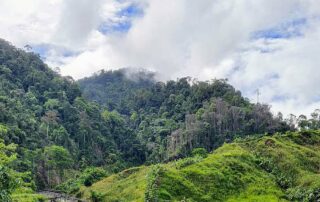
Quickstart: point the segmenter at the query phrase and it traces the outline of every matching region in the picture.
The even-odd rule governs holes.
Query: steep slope
[[[4,139],[6,144],[12,143],[17,144],[18,159],[14,161],[12,167],[21,172],[30,171],[39,188],[55,185],[63,180],[63,169],[78,169],[91,165],[100,166],[108,164],[111,170],[123,169],[126,164],[138,164],[130,154],[140,155],[132,144],[136,145],[135,138],[129,128],[123,123],[120,115],[104,112],[97,104],[89,102],[83,98],[78,84],[70,77],[63,77],[43,63],[38,55],[15,48],[4,40],[0,40],[0,139]],[[125,136],[126,141],[118,139]]]
[[[183,200],[188,201],[299,201],[316,201],[320,199],[320,131],[304,131],[302,132],[291,132],[284,134],[276,134],[272,136],[265,136],[258,138],[251,138],[224,145],[205,158],[198,155],[166,164],[159,164],[154,166],[134,168],[109,177],[88,187],[83,187],[78,195],[88,199],[91,198],[99,201],[179,201]]]

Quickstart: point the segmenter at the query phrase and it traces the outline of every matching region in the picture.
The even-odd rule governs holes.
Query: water
[[[48,198],[50,202],[85,202],[84,200],[75,198],[76,197],[69,196],[65,194],[60,193],[52,191],[42,191],[38,193],[42,195],[43,195],[47,198]]]

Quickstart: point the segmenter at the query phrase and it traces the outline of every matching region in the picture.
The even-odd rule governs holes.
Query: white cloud
[[[67,43],[68,47],[77,48],[81,48],[87,40],[91,32],[97,27],[99,23],[99,19],[101,10],[102,0],[88,1],[90,0],[76,0],[78,1],[70,0],[65,0],[62,5],[61,14],[59,18],[59,22],[56,31],[54,35],[54,41],[60,44],[66,45]]]
[[[320,74],[320,60],[318,55],[320,44],[320,26],[316,26],[320,21],[316,20],[310,22],[302,37],[298,37],[286,39],[272,39],[264,41],[264,43],[256,42],[251,47],[261,46],[259,49],[254,48],[238,55],[245,64],[238,71],[233,74],[231,81],[237,86],[243,89],[261,88],[262,93],[262,100],[267,103],[272,103],[274,111],[282,111],[288,114],[291,112],[301,113],[304,111],[308,114],[316,108],[320,108],[319,102],[320,94],[320,82],[319,78]],[[275,49],[275,51],[264,53],[260,51],[262,49]],[[253,92],[248,96],[254,97]]]
[[[206,80],[214,78],[228,77],[231,83],[244,92],[244,94],[255,100],[254,91],[259,87],[262,93],[261,98],[264,102],[272,103],[274,111],[301,113],[309,113],[312,108],[320,108],[319,101],[319,93],[320,60],[317,56],[320,45],[320,28],[319,23],[320,5],[318,0],[201,0],[197,1],[177,0],[131,0],[118,1],[108,0],[52,0],[48,1],[36,0],[1,0],[0,5],[0,37],[4,38],[21,47],[26,44],[50,44],[52,48],[46,52],[46,61],[53,66],[60,66],[63,74],[80,78],[89,75],[102,68],[141,67],[149,68],[160,72],[164,79],[186,76],[191,76]],[[269,39],[251,39],[254,32],[271,28],[275,26],[301,18],[306,20],[307,24],[300,29],[302,36],[289,38]],[[97,30],[102,23],[106,23],[111,26],[124,22],[131,20],[131,29],[127,32],[118,32],[103,34]],[[133,3],[143,8],[143,16],[132,18],[116,14]],[[61,50],[67,49],[76,53],[66,56]]]
[[[57,9],[61,3],[61,0],[50,0],[46,1],[38,0],[28,0],[24,1],[14,0],[2,0],[0,3],[0,37],[12,42],[16,45],[21,47],[27,44],[46,42],[50,42],[51,33],[54,31],[56,22],[55,23],[54,16],[59,16],[59,9]]]

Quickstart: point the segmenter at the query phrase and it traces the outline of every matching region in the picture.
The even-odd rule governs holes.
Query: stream
[[[43,195],[48,199],[49,202],[86,202],[85,200],[79,199],[72,196],[70,196],[66,194],[56,192],[48,190],[49,191],[42,191],[37,193]]]

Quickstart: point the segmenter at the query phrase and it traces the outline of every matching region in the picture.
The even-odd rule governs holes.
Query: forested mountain
[[[241,185],[225,183],[227,179],[235,175],[226,173],[203,176],[198,174],[197,165],[205,170],[217,166],[222,169],[245,168],[244,174],[262,164],[264,171],[256,171],[259,180],[264,180],[268,175],[265,171],[282,180],[280,185],[268,179],[266,184],[274,186],[271,192],[278,196],[291,192],[293,198],[304,198],[309,192],[314,194],[318,185],[312,181],[316,188],[311,190],[301,190],[302,197],[294,195],[297,188],[292,180],[291,169],[288,178],[282,171],[293,165],[282,165],[278,168],[267,152],[260,163],[259,155],[263,148],[270,150],[289,143],[293,149],[302,146],[299,158],[311,165],[306,172],[312,176],[319,158],[310,150],[318,148],[318,132],[288,133],[292,140],[287,142],[286,136],[278,134],[269,141],[269,135],[279,132],[284,135],[287,131],[316,129],[320,129],[320,113],[317,109],[309,119],[303,115],[296,117],[292,115],[285,121],[280,113],[276,117],[271,113],[268,105],[259,103],[253,104],[224,79],[216,79],[209,81],[200,81],[188,77],[164,82],[156,81],[156,74],[145,70],[123,69],[112,71],[102,71],[90,77],[75,81],[70,77],[65,77],[49,68],[41,59],[39,55],[16,48],[4,40],[0,40],[0,201],[16,201],[42,201],[44,196],[34,194],[34,190],[53,189],[86,198],[90,196],[92,201],[110,200],[105,198],[105,189],[102,195],[95,190],[95,184],[89,194],[89,187],[103,178],[108,182],[114,182],[118,187],[115,193],[115,200],[123,200],[116,197],[121,191],[122,182],[135,185],[128,188],[151,201],[156,197],[171,200],[183,200],[184,190],[190,191],[190,199],[197,201],[210,200],[214,196],[203,196],[205,188],[212,188],[214,194],[220,191],[210,183],[200,186],[205,181],[199,180],[188,181],[184,177],[216,177],[226,189],[235,190],[252,181],[241,181]],[[203,159],[206,155],[226,143],[241,139],[263,137],[266,147],[260,142],[250,141],[223,147],[218,151],[223,151],[217,162],[209,162]],[[160,166],[127,169],[118,175],[113,174],[129,167],[153,164],[171,162],[164,169]],[[236,161],[224,161],[224,157],[239,152]],[[194,163],[198,163],[192,172],[181,168]],[[166,187],[171,179],[175,183],[172,190]],[[240,160],[244,152],[247,165],[243,165]],[[157,184],[158,176],[167,181],[163,184]],[[273,169],[281,169],[283,176],[272,173],[278,171]],[[145,184],[145,176],[148,172],[148,180]],[[199,193],[194,190],[200,185]],[[175,174],[179,179],[172,179]],[[110,190],[115,190],[109,183]],[[180,167],[172,169],[172,165]],[[304,171],[299,170],[299,175]],[[243,146],[247,148],[238,149]]]
[[[142,164],[143,160],[140,156],[138,145],[133,134],[118,114],[103,112],[99,105],[86,101],[82,96],[77,83],[70,77],[63,77],[49,68],[43,63],[38,55],[15,48],[5,41],[0,39],[0,134],[5,144],[17,144],[18,159],[14,161],[13,167],[19,172],[31,171],[32,178],[36,180],[38,187],[52,186],[60,182],[63,174],[62,170],[69,168],[77,169],[92,165],[97,166],[108,165],[110,170],[119,170],[128,165]],[[118,139],[124,135],[127,141],[120,143]]]
[[[189,77],[179,79],[175,81],[159,82],[155,81],[153,73],[136,70],[134,74],[127,73],[128,69],[112,71],[102,71],[92,77],[86,78],[79,81],[81,88],[84,92],[84,96],[90,100],[96,101],[110,110],[120,112],[126,119],[131,127],[137,135],[138,140],[145,147],[147,162],[159,162],[179,157],[187,156],[193,148],[200,147],[204,147],[209,151],[221,145],[226,141],[230,141],[236,137],[241,137],[251,135],[277,132],[291,129],[284,121],[281,115],[277,117],[273,117],[268,105],[250,103],[248,99],[244,98],[239,91],[227,83],[227,80],[198,81]],[[113,96],[119,92],[118,96]]]
[[[100,104],[100,105],[105,106],[110,110],[117,110],[120,114],[130,115],[132,109],[131,109],[134,104],[134,99],[132,99],[137,93],[139,91],[146,89],[150,89],[156,81],[155,78],[155,74],[146,70],[142,69],[125,68],[120,70],[112,71],[108,71],[102,70],[98,72],[92,76],[79,80],[79,84],[82,91],[85,97]]]

